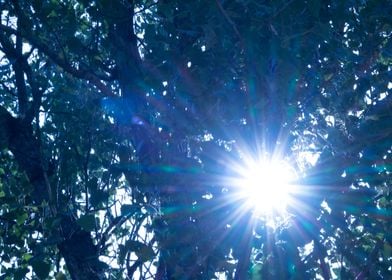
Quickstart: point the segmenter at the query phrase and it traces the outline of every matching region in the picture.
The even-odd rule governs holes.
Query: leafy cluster
[[[387,0],[276,0],[187,1],[175,0],[1,0],[0,34],[0,279],[320,279],[387,279],[392,277],[392,164],[392,53],[392,3]],[[264,218],[254,218],[250,209],[245,210],[230,183],[233,161],[238,167],[245,153],[259,155],[260,151],[291,159],[299,173],[298,184],[302,191],[295,195],[287,219],[271,227]]]

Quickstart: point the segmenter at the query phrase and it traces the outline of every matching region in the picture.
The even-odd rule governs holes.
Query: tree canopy
[[[0,59],[0,279],[388,279],[392,277],[392,19],[392,3],[388,0],[210,0],[181,1],[177,0],[1,0]],[[233,179],[249,157],[277,157],[290,163],[297,175],[295,192],[283,218],[259,215],[239,197]],[[260,181],[260,188],[272,187]]]

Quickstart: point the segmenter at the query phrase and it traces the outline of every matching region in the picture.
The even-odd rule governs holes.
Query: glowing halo
[[[297,178],[295,170],[286,162],[282,160],[263,158],[256,159],[249,159],[245,160],[243,166],[236,170],[238,174],[234,180],[237,190],[236,194],[238,198],[244,200],[247,208],[252,208],[257,215],[274,216],[282,215],[285,213],[287,205],[290,203],[291,195],[295,190],[295,186],[294,182]]]

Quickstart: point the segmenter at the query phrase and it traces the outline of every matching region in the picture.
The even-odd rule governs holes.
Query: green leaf
[[[25,213],[21,214],[21,215],[17,217],[16,221],[18,225],[22,225],[26,220],[28,217],[27,213]]]
[[[155,253],[153,249],[149,246],[138,241],[129,240],[125,245],[128,250],[135,252],[135,253],[140,260],[144,262],[152,259],[155,255]]]
[[[23,255],[22,259],[27,262],[32,258],[32,255],[28,253],[27,253]]]
[[[140,248],[139,252],[135,252],[139,259],[141,259],[143,262],[148,261],[154,258],[155,254],[154,250],[149,246],[148,247],[147,245]]]
[[[50,218],[46,218],[44,222],[44,228],[48,230],[56,229],[61,223],[61,218],[57,217],[48,217]]]
[[[36,274],[39,279],[45,279],[49,276],[50,268],[50,264],[44,261],[39,260],[35,260],[37,261],[32,262],[32,267],[35,274]]]
[[[53,10],[46,16],[49,18],[55,18],[57,15],[56,11],[54,10]]]
[[[85,215],[78,219],[77,222],[82,228],[83,229],[87,231],[91,231],[95,229],[96,223],[95,224],[95,219],[94,215],[88,214],[89,215]]]
[[[55,277],[56,280],[66,280],[67,278],[65,274],[61,272],[58,272]]]
[[[385,243],[384,246],[383,251],[385,258],[388,258],[392,256],[392,246],[388,245],[390,244]]]

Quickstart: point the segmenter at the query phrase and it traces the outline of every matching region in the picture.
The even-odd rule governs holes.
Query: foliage
[[[391,277],[392,263],[391,143],[392,133],[391,66],[392,4],[387,0],[232,1],[128,0],[50,0],[2,0],[1,5],[0,46],[0,279],[219,279],[369,279],[387,279]],[[225,178],[233,176],[231,163],[240,163],[246,153],[258,154],[260,150],[291,159],[300,175],[299,184],[303,191],[297,194],[287,219],[272,227],[262,218],[253,219],[252,210],[243,210],[243,201],[232,198],[236,191]]]

